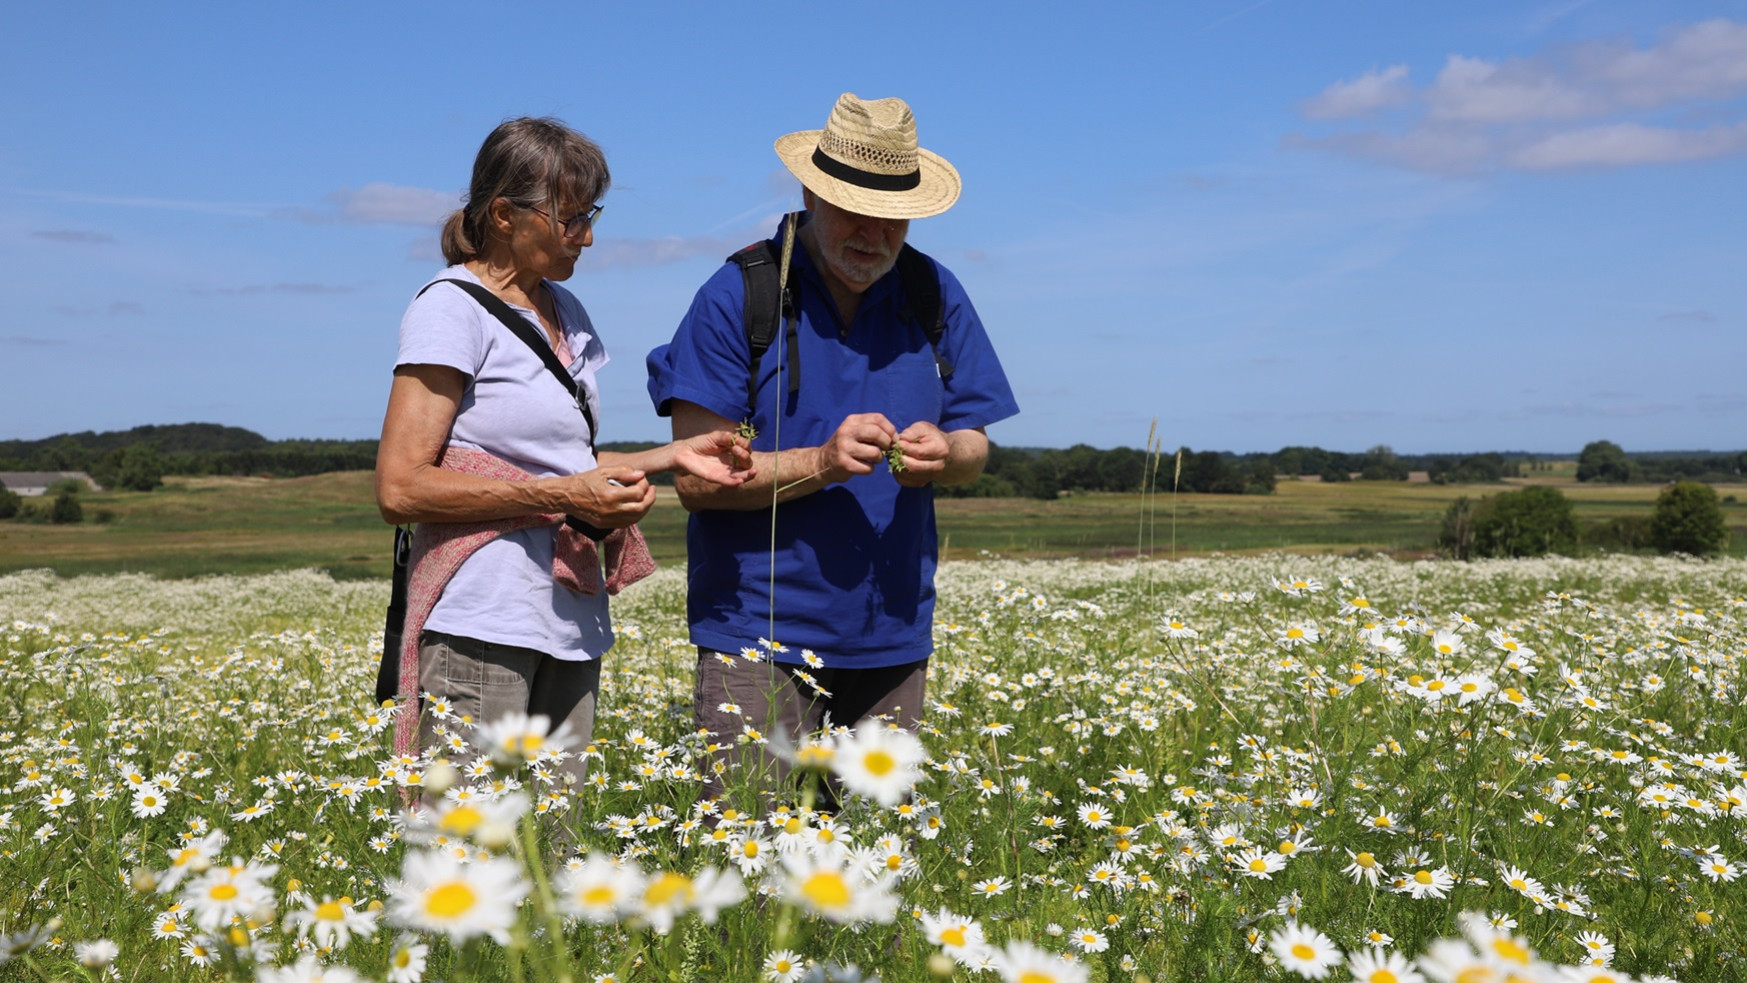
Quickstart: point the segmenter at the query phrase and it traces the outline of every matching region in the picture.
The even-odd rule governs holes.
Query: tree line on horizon
[[[1432,482],[1443,484],[1493,483],[1543,468],[1556,456],[1523,452],[1456,454],[1398,454],[1384,444],[1356,453],[1293,445],[1272,453],[1179,450],[1101,449],[1082,443],[1063,449],[991,445],[988,466],[977,482],[938,490],[946,497],[1025,497],[1048,500],[1067,493],[1161,491],[1232,494],[1272,494],[1278,479],[1312,477],[1323,481],[1406,480],[1413,471],[1425,471]],[[125,431],[68,433],[39,440],[0,440],[0,471],[83,471],[104,487],[146,491],[159,486],[166,475],[248,475],[285,477],[374,468],[377,440],[269,439],[247,429],[206,423],[138,427]],[[1579,453],[1577,479],[1586,482],[1734,481],[1747,471],[1747,452],[1670,452],[1628,453],[1610,441],[1594,441]],[[637,450],[655,445],[651,442],[602,443],[602,450]]]

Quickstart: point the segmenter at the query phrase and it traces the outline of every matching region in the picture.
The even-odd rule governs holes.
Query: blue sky
[[[1747,447],[1747,4],[1690,0],[1429,3],[1197,0],[1170,4],[562,4],[24,5],[10,12],[0,114],[0,439],[201,420],[247,427],[272,437],[374,437],[379,430],[402,308],[438,265],[434,226],[458,201],[481,138],[506,116],[555,114],[603,144],[616,179],[595,242],[571,280],[615,358],[603,374],[605,440],[664,437],[644,393],[643,355],[668,337],[694,291],[729,251],[761,235],[800,195],[770,149],[781,133],[819,127],[839,92],[905,97],[916,111],[922,143],[959,167],[966,191],[952,212],[913,224],[910,240],[960,275],[995,340],[1023,410],[990,434],[1009,446],[1141,446],[1155,417],[1166,445],[1250,451],[1303,443],[1356,451],[1383,442],[1401,451],[1572,450],[1598,438],[1642,450]]]

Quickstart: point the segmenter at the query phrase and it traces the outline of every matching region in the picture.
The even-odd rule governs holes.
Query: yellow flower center
[[[470,886],[462,882],[450,882],[435,889],[427,894],[424,907],[427,914],[440,919],[452,919],[464,914],[474,908],[477,902],[477,895]]]
[[[1316,954],[1314,949],[1306,943],[1298,942],[1293,944],[1290,950],[1294,956],[1302,960],[1311,960]]]
[[[1523,965],[1527,965],[1530,961],[1530,954],[1528,949],[1514,940],[1506,937],[1496,939],[1491,942],[1491,947],[1495,954],[1511,962]]]
[[[217,901],[228,901],[237,897],[239,893],[238,889],[232,884],[226,883],[221,883],[212,887],[209,892],[209,897]]]
[[[315,916],[318,920],[327,921],[343,921],[345,916],[344,911],[340,903],[333,901],[325,901],[315,910]]]
[[[942,943],[954,946],[963,947],[967,940],[967,933],[963,927],[953,927],[942,930],[940,934]]]
[[[693,895],[692,881],[684,875],[672,872],[665,872],[646,890],[645,899],[650,906],[657,906],[671,903],[676,899],[688,902]]]
[[[874,750],[863,756],[863,766],[870,773],[877,776],[885,776],[893,772],[897,766],[896,758],[884,750]]]
[[[1422,885],[1429,885],[1433,883],[1433,878],[1429,871],[1421,870],[1414,874],[1415,881]]]
[[[592,906],[602,906],[610,904],[616,899],[617,894],[610,886],[598,885],[585,889],[581,894],[581,899],[584,904]]]
[[[464,836],[470,834],[480,826],[484,819],[484,814],[476,808],[470,805],[463,804],[451,810],[443,818],[439,827],[445,831]]]
[[[1369,869],[1374,867],[1376,862],[1374,855],[1369,852],[1360,852],[1354,859],[1357,865],[1362,868]]]
[[[840,908],[848,904],[852,896],[849,886],[841,875],[831,871],[820,871],[808,877],[801,886],[801,895],[816,906],[822,908]]]

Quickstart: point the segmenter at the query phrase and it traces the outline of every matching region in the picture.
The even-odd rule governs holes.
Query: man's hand
[[[716,430],[673,442],[673,470],[679,473],[693,476],[721,486],[735,487],[756,476],[748,441],[732,430]]]
[[[894,469],[894,478],[905,487],[922,487],[939,479],[945,471],[950,456],[951,446],[945,434],[932,423],[917,421],[898,435],[898,445],[903,453],[904,469]]]
[[[817,470],[827,484],[842,482],[854,476],[871,474],[889,449],[899,440],[896,428],[882,413],[853,414],[845,419],[827,442],[818,449]]]

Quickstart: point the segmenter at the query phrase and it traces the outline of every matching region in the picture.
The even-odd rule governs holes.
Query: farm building
[[[68,479],[74,479],[81,482],[94,492],[103,490],[87,473],[80,471],[62,471],[60,472],[0,472],[0,486],[21,496],[28,497],[44,495],[53,484]]]

